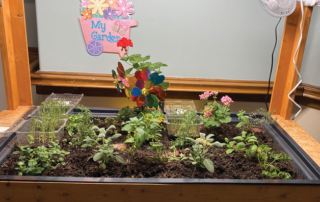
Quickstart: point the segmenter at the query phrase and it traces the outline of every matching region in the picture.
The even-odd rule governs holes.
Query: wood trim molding
[[[215,79],[187,78],[166,77],[166,81],[170,82],[171,85],[168,91],[179,92],[202,92],[210,90],[215,90],[224,93],[249,94],[266,94],[268,86],[268,82],[264,81],[235,80]],[[88,88],[97,88],[114,89],[115,87],[113,83],[114,79],[113,79],[111,74],[103,74],[81,73],[53,72],[36,71],[31,72],[31,79],[32,85],[45,86],[75,87]],[[298,91],[298,95],[302,95],[303,89],[300,87]],[[271,83],[271,91],[273,85]]]

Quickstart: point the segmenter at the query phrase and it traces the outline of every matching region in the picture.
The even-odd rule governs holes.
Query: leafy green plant
[[[233,102],[231,98],[227,96],[222,97],[221,101],[223,102],[223,105],[222,105],[216,101],[217,99],[218,92],[213,91],[211,92],[208,91],[200,95],[200,99],[205,100],[206,100],[205,106],[204,110],[201,110],[202,117],[201,115],[200,117],[201,119],[206,128],[213,129],[217,127],[220,127],[222,123],[227,123],[231,122],[230,109],[230,104]],[[212,102],[208,102],[208,99],[212,94],[214,101]]]
[[[254,133],[254,132],[253,128],[263,123],[268,124],[273,124],[276,120],[277,119],[272,119],[271,115],[275,112],[268,112],[264,109],[262,109],[262,108],[257,110],[250,115],[245,115],[245,111],[241,110],[237,115],[239,120],[241,120],[236,126],[236,127],[240,127],[244,126],[246,128],[252,132],[250,133]]]
[[[135,116],[136,114],[136,113],[134,110],[130,110],[130,108],[131,107],[127,106],[123,108],[118,112],[116,119],[117,120],[119,121],[123,119],[125,121],[126,121]]]
[[[66,128],[70,136],[73,137],[72,141],[68,143],[74,147],[77,147],[81,145],[84,139],[89,136],[94,134],[92,130],[93,124],[91,111],[87,108],[81,105],[80,105],[76,108],[81,110],[81,113],[77,114],[78,115],[73,115],[68,118],[68,120]]]
[[[139,117],[136,117],[130,118],[130,120],[126,122],[122,123],[124,125],[122,129],[122,131],[126,131],[129,133],[128,136],[129,138],[123,143],[133,143],[129,151],[133,156],[134,156],[136,152],[141,146],[145,141],[150,140],[158,141],[161,136],[163,136],[158,132],[162,131],[163,127],[160,123],[162,122],[161,121],[157,115],[152,113],[147,113],[149,114],[143,114]]]
[[[162,143],[158,142],[150,142],[150,145],[152,145],[147,148],[148,149],[153,150],[157,155],[157,157],[155,158],[152,159],[155,160],[156,160],[160,162],[164,162],[166,156],[166,152],[164,148]]]
[[[88,160],[93,159],[96,163],[96,160],[99,164],[99,168],[103,170],[106,169],[106,165],[108,164],[110,160],[114,159],[119,162],[125,164],[125,160],[120,156],[118,155],[119,153],[114,151],[114,147],[110,143],[115,139],[119,138],[122,134],[116,134],[106,139],[105,136],[107,132],[108,131],[115,128],[115,126],[111,125],[106,131],[104,128],[100,128],[100,129],[96,126],[91,129],[94,130],[98,130],[99,134],[96,139],[89,137],[88,136],[85,140],[84,138],[85,144],[82,145],[82,147],[94,147],[98,149],[94,149],[92,150],[96,153],[95,154],[89,157]]]
[[[189,157],[183,157],[182,160],[186,160],[192,163],[192,165],[199,166],[203,168],[206,168],[209,172],[213,173],[214,171],[214,165],[212,161],[209,158],[213,156],[213,154],[209,154],[208,152],[210,147],[222,147],[223,145],[218,142],[214,142],[213,144],[213,140],[211,137],[215,136],[212,133],[207,136],[204,135],[206,134],[200,133],[200,138],[199,138],[195,140],[191,138],[186,138],[188,139],[193,143],[192,148],[192,150],[191,150],[187,148],[186,150],[190,150]]]
[[[280,171],[279,167],[278,167],[273,164],[277,161],[284,163],[293,159],[283,152],[279,154],[275,154],[274,152],[271,152],[271,148],[269,146],[265,145],[260,145],[258,149],[257,150],[257,158],[263,170],[262,174],[265,175],[271,179],[275,178],[286,179],[291,179],[291,175],[288,173],[281,171]]]
[[[226,153],[229,154],[233,152],[234,150],[235,152],[234,144],[235,146],[236,141],[231,141],[229,142],[228,138],[225,138],[226,143],[221,143],[222,145],[227,146],[228,149],[227,149]]]
[[[36,175],[40,174],[46,169],[50,170],[55,169],[60,165],[65,165],[64,158],[67,155],[71,153],[61,150],[60,146],[58,141],[55,142],[51,142],[51,143],[48,148],[44,147],[45,146],[40,146],[36,148],[31,148],[27,146],[21,146],[20,149],[22,151],[17,151],[13,152],[13,154],[20,155],[19,160],[21,160],[17,162],[18,167],[14,169],[21,171],[17,174],[20,175]]]
[[[150,71],[154,71],[159,74],[162,73],[160,69],[162,68],[160,67],[166,67],[167,65],[160,62],[155,63],[147,62],[150,58],[150,56],[142,57],[141,58],[141,54],[135,54],[131,55],[127,55],[126,57],[122,57],[121,60],[124,61],[132,67],[126,70],[126,74],[131,74],[132,70],[134,69],[139,71],[145,68],[149,69]],[[168,85],[169,84],[168,82],[164,82],[163,86],[164,85]]]
[[[233,146],[235,143],[235,141],[228,142],[230,141],[226,138],[225,139],[226,143],[223,143],[223,145],[227,146],[229,149],[225,152],[228,154],[232,153],[234,151],[244,150],[245,151],[247,156],[249,157],[253,157],[256,152],[259,145],[259,143],[254,133],[247,133],[246,131],[242,131],[242,132],[241,136],[234,137],[233,139],[237,141],[239,141],[236,145],[234,149]],[[232,145],[232,149],[231,147]]]

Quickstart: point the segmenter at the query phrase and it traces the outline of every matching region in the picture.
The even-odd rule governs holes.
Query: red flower
[[[124,37],[125,38],[123,38],[117,42],[117,47],[127,48],[129,46],[133,47],[133,44],[131,40]]]

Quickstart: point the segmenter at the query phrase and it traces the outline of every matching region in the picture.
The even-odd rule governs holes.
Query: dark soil
[[[226,154],[227,147],[217,148],[210,148],[209,152],[215,155],[211,159],[214,163],[215,169],[214,173],[210,173],[205,169],[197,167],[196,170],[193,165],[189,163],[176,161],[163,163],[154,162],[151,157],[156,157],[156,153],[147,149],[149,142],[145,142],[143,146],[138,150],[137,154],[133,157],[126,151],[119,153],[126,160],[126,164],[122,164],[115,161],[110,161],[105,170],[99,170],[99,164],[91,159],[87,161],[88,157],[92,156],[94,153],[91,148],[85,148],[73,149],[68,144],[64,145],[61,142],[62,149],[72,152],[65,159],[66,165],[59,167],[55,170],[46,171],[41,175],[46,176],[85,177],[139,178],[203,178],[226,179],[268,179],[262,175],[262,170],[257,160],[246,157],[243,152],[234,153],[230,154]],[[214,141],[224,142],[224,137],[230,140],[241,133],[241,129],[235,127],[235,125],[228,124],[224,124],[218,130],[212,131],[201,130],[207,134],[215,134]],[[15,169],[19,156],[10,154],[7,160],[2,166],[0,171],[0,175],[16,175],[19,173]],[[263,127],[260,127],[261,133],[255,133],[260,143],[268,145],[277,153],[281,152],[276,146],[271,138],[267,136]],[[293,179],[303,179],[295,170],[291,164],[287,163],[275,163],[281,170],[290,173]],[[170,145],[170,141],[166,131],[163,131],[161,141],[167,150]],[[117,131],[122,133],[122,136],[114,141],[113,144],[121,143],[127,139],[126,132],[122,132],[118,124]],[[95,121],[97,126],[106,128],[111,124],[99,123]],[[71,137],[65,131],[64,139],[71,141]],[[182,150],[178,151],[187,155],[189,151]],[[107,134],[108,138],[114,134]],[[16,146],[15,150],[20,150]]]

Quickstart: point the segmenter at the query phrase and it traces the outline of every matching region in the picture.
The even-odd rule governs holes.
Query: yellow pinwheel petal
[[[87,8],[91,8],[91,9],[96,7],[95,4],[91,4],[87,6],[89,7]]]

